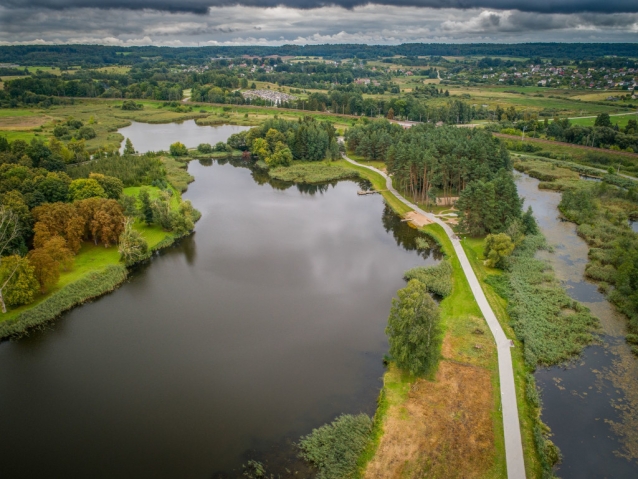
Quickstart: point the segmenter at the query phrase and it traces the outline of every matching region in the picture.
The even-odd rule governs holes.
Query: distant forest
[[[527,58],[549,58],[579,60],[587,60],[606,56],[633,57],[638,56],[638,47],[632,43],[531,43],[509,44],[472,44],[415,43],[398,45],[334,44],[320,45],[287,45],[276,47],[253,46],[183,47],[179,48],[146,46],[142,47],[123,47],[92,45],[30,45],[0,46],[0,63],[14,63],[23,66],[51,66],[82,65],[88,66],[107,65],[131,65],[151,60],[179,61],[186,64],[198,64],[212,57],[235,57],[243,55],[262,56],[274,55],[281,56],[319,56],[332,59],[339,59],[356,57],[362,59],[373,59],[398,55],[411,57],[426,56],[507,56]]]

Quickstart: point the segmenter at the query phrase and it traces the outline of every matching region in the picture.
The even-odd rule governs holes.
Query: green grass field
[[[627,124],[630,119],[638,120],[638,114],[634,113],[632,114],[614,115],[610,115],[610,118],[613,125],[616,125],[620,128],[624,128]],[[587,126],[594,126],[595,118],[574,118],[570,119],[570,123],[574,125]]]

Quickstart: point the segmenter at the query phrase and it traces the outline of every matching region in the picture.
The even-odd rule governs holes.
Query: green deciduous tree
[[[142,235],[133,228],[133,220],[129,217],[125,223],[124,230],[120,236],[119,241],[119,246],[118,250],[123,261],[127,264],[132,264],[145,258],[148,252],[148,244]]]
[[[97,173],[91,173],[88,178],[96,180],[103,189],[105,193],[107,198],[112,199],[119,199],[123,192],[124,185],[122,181],[118,178]]]
[[[434,365],[438,358],[438,346],[440,341],[439,320],[439,310],[436,303],[427,291],[427,286],[418,280],[414,279],[409,281],[407,286],[397,292],[398,298],[393,299],[386,332],[390,345],[390,353],[399,367],[415,374],[422,374],[428,371],[430,367]]]
[[[77,179],[72,181],[69,187],[69,194],[72,200],[82,200],[95,197],[104,198],[107,196],[105,191],[96,179]]]
[[[171,197],[169,192],[162,191],[156,199],[151,202],[151,205],[153,213],[153,222],[161,226],[164,230],[169,231],[172,229],[171,208],[170,203]]]
[[[594,126],[599,127],[607,127],[611,128],[612,126],[611,120],[609,114],[607,113],[601,113],[596,117],[595,121]]]
[[[171,155],[174,156],[185,156],[189,153],[185,145],[180,142],[176,142],[172,144],[171,143],[169,150]]]
[[[30,303],[34,300],[39,288],[39,284],[34,275],[34,269],[26,258],[15,255],[3,257],[0,266],[0,302],[3,313],[7,312],[6,305],[12,306],[16,306]]]
[[[515,248],[515,245],[511,238],[505,233],[501,233],[493,235],[491,234],[486,237],[485,244],[484,254],[486,258],[485,264],[490,267],[504,268],[504,260],[511,255]]]

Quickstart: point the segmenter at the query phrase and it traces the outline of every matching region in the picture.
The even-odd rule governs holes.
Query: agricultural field
[[[504,109],[514,106],[518,110],[527,110],[531,114],[535,113],[550,118],[555,116],[564,117],[572,117],[594,115],[605,112],[610,114],[627,112],[617,104],[602,105],[595,103],[576,100],[569,96],[563,91],[548,90],[538,87],[491,87],[449,87],[450,95],[460,97],[473,104],[486,105],[491,110],[499,106]],[[516,90],[520,93],[512,93]]]

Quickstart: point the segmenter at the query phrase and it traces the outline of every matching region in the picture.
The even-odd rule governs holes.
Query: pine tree
[[[142,216],[144,220],[147,225],[151,225],[153,222],[153,210],[148,189],[146,188],[142,188],[139,194],[139,198],[141,205],[140,211]]]
[[[131,155],[135,154],[135,150],[131,141],[130,138],[127,138],[125,143],[124,154],[125,155]]]

